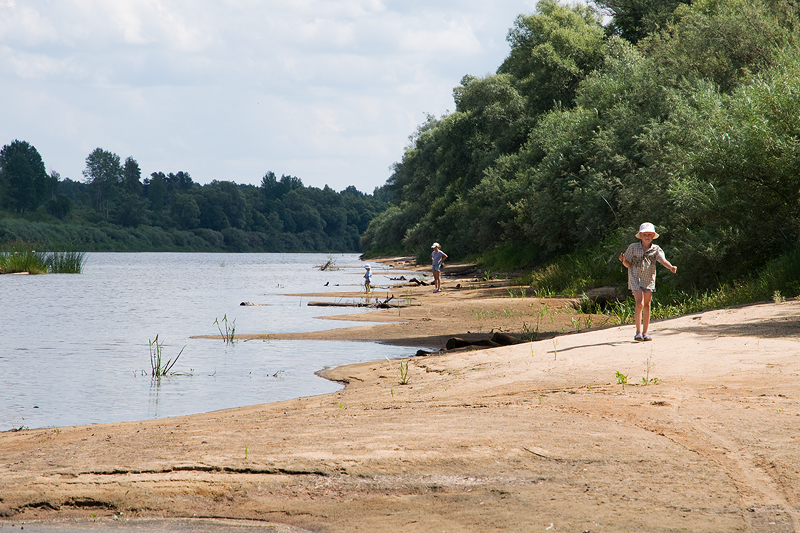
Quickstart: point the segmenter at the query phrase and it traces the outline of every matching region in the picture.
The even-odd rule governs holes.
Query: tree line
[[[83,249],[143,250],[187,249],[245,251],[359,251],[360,237],[373,217],[388,206],[379,194],[364,194],[351,185],[339,193],[326,186],[322,189],[304,186],[300,178],[268,172],[263,176],[260,186],[240,185],[230,181],[213,181],[205,186],[195,183],[189,173],[182,171],[174,173],[155,172],[143,179],[139,163],[130,156],[123,160],[115,153],[98,148],[88,155],[82,181],[62,179],[57,172],[46,173],[44,162],[35,147],[24,141],[16,140],[0,149],[0,241],[57,242]]]
[[[680,265],[676,282],[683,287],[707,288],[751,274],[771,259],[796,248],[800,234],[800,9],[794,0],[597,0],[596,7],[560,5],[556,0],[541,0],[532,14],[519,15],[507,36],[511,51],[494,74],[481,77],[466,75],[454,90],[455,110],[440,117],[430,116],[412,135],[410,144],[385,185],[392,206],[372,220],[361,241],[370,253],[405,250],[425,256],[433,240],[441,243],[451,257],[475,257],[504,250],[526,265],[540,265],[570,253],[606,246],[608,268],[619,268],[615,260],[642,221],[654,222],[673,263]]]

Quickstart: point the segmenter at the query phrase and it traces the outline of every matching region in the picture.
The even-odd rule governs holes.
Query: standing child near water
[[[635,341],[651,341],[652,337],[648,333],[652,294],[655,290],[656,268],[655,260],[675,274],[677,267],[666,260],[663,250],[651,242],[659,236],[655,231],[653,224],[645,222],[641,225],[636,236],[641,242],[631,244],[624,253],[620,254],[619,259],[628,270],[628,287],[633,293],[635,301],[635,314],[636,330]]]
[[[371,272],[371,268],[369,264],[367,264],[363,267],[365,268],[365,273],[364,277],[365,281],[365,285],[366,293],[369,294],[371,289],[371,278],[372,274]]]
[[[435,293],[441,293],[441,274],[443,263],[448,257],[440,248],[440,244],[436,241],[431,247],[433,251],[431,254],[433,275],[434,277]]]

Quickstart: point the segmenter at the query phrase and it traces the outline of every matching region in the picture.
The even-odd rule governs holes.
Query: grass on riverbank
[[[800,246],[793,250],[767,263],[761,271],[747,278],[720,284],[717,288],[702,290],[683,290],[675,287],[668,276],[659,277],[658,291],[654,293],[651,308],[651,319],[664,319],[714,309],[766,301],[778,302],[800,295]],[[521,276],[516,280],[516,284],[530,286],[529,294],[550,295],[583,296],[581,312],[614,316],[622,323],[629,323],[634,321],[634,300],[630,296],[624,301],[598,305],[585,297],[585,292],[592,288],[608,286],[614,287],[619,294],[627,294],[627,275],[617,258],[619,246],[607,245],[564,256],[542,268],[535,269]]]

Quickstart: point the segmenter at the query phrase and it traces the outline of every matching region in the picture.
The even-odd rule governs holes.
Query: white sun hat
[[[637,238],[641,238],[641,233],[655,233],[654,239],[658,238],[659,234],[656,232],[653,224],[648,222],[640,224],[639,230],[635,236]]]
[[[432,246],[431,245],[432,250],[434,248],[440,247],[440,244],[438,242],[434,242]]]
[[[364,267],[365,269],[369,269],[371,268],[369,264],[365,264]]]

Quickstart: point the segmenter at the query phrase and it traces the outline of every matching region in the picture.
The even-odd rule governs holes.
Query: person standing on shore
[[[364,283],[367,295],[368,293],[369,295],[371,288],[371,278],[372,274],[371,272],[371,268],[369,264],[367,264],[363,267],[365,268],[365,273],[364,277],[365,281]]]
[[[438,293],[441,292],[441,271],[443,266],[443,262],[449,257],[440,248],[440,244],[435,241],[431,247],[433,250],[431,254],[433,275],[434,277],[435,288],[434,293]]]
[[[663,250],[651,242],[659,237],[652,223],[645,222],[641,224],[635,236],[640,242],[631,244],[624,253],[620,254],[619,259],[628,270],[628,287],[633,293],[635,301],[635,314],[636,330],[635,341],[651,341],[652,337],[648,333],[652,294],[655,290],[656,268],[656,260],[673,273],[678,269],[666,259]]]

